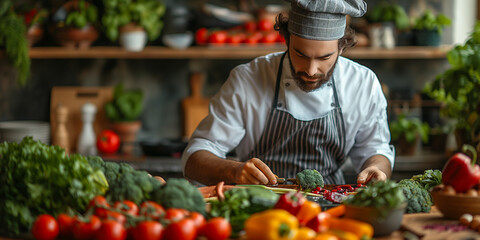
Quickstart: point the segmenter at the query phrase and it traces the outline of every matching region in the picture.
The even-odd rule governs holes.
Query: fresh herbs
[[[442,34],[443,28],[445,26],[451,25],[451,21],[448,17],[443,14],[438,14],[436,17],[431,11],[427,10],[426,10],[423,15],[419,18],[415,20],[415,23],[413,29],[420,30],[436,31],[439,33],[437,34]]]
[[[382,1],[374,7],[367,17],[369,21],[374,22],[394,22],[397,29],[403,30],[409,28],[409,17],[405,11],[400,5],[387,2],[388,1]]]
[[[476,142],[480,141],[480,118],[478,117],[480,113],[480,22],[477,22],[471,35],[464,45],[458,45],[448,52],[447,57],[451,67],[443,73],[437,76],[434,81],[426,85],[424,92],[434,99],[445,104],[441,111],[442,115],[457,120],[456,130],[460,130],[466,133],[461,140],[465,143],[475,145]]]
[[[429,127],[427,123],[423,123],[417,118],[408,118],[404,115],[399,115],[397,119],[393,121],[389,124],[393,140],[399,140],[403,135],[408,143],[414,143],[417,137],[417,136],[421,138],[424,143],[428,140]]]
[[[56,215],[69,209],[83,211],[88,203],[94,196],[105,193],[108,188],[108,184],[101,170],[93,170],[85,157],[77,154],[67,155],[63,149],[57,146],[49,146],[34,140],[30,137],[25,137],[20,143],[12,142],[5,142],[0,144],[0,200],[0,235],[6,235],[15,236],[22,232],[28,232],[36,216],[43,213]]]
[[[211,201],[211,207],[209,213],[209,217],[225,217],[231,224],[234,235],[244,229],[244,222],[254,213],[266,210],[272,208],[278,200],[279,196],[271,191],[269,190],[258,188],[236,188],[229,190],[224,193],[225,199],[224,201]]]
[[[30,73],[30,63],[28,42],[26,36],[26,27],[23,18],[14,13],[12,6],[11,0],[0,1],[0,48],[4,48],[8,60],[18,72],[18,82],[21,86],[25,86]]]
[[[86,3],[85,0],[80,0],[76,6],[69,12],[66,18],[65,24],[68,25],[73,26],[77,28],[83,28],[89,24],[93,24],[97,22],[98,15],[98,11],[95,5],[94,4]]]
[[[142,112],[143,108],[143,91],[139,89],[135,90],[125,90],[123,84],[118,84],[115,86],[113,100],[109,102],[104,105],[105,113],[109,119],[115,122],[126,122],[133,121],[137,120]]]
[[[389,210],[395,209],[399,207],[404,204],[406,200],[402,189],[395,181],[391,180],[384,181],[377,181],[369,183],[366,188],[359,188],[358,193],[348,198],[343,202],[346,204],[363,207],[373,207],[380,211],[380,216],[386,216]]]
[[[428,191],[433,187],[442,183],[442,173],[440,170],[436,169],[435,170],[429,169],[430,170],[425,170],[423,174],[415,175],[411,179],[414,180],[419,183],[422,187]]]

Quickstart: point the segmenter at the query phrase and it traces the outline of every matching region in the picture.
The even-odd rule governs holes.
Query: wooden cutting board
[[[53,87],[51,94],[50,109],[50,123],[52,136],[55,136],[56,132],[57,122],[56,114],[55,114],[57,106],[61,105],[67,108],[68,112],[66,123],[66,127],[68,135],[68,139],[71,153],[77,152],[76,151],[77,140],[81,132],[83,123],[81,109],[84,104],[88,102],[93,104],[97,107],[97,112],[95,116],[95,120],[93,124],[94,130],[97,135],[103,130],[110,128],[110,121],[106,116],[103,109],[104,104],[111,100],[113,97],[113,87]]]
[[[209,111],[208,109],[209,99],[202,96],[202,90],[204,82],[204,75],[201,73],[193,73],[190,78],[190,82],[191,94],[190,96],[182,100],[183,126],[183,139],[189,139],[196,128],[201,121],[207,116]]]

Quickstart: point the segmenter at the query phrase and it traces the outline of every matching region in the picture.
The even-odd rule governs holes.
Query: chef
[[[287,47],[287,52],[274,53],[259,57],[248,63],[235,67],[218,93],[211,99],[208,116],[199,124],[182,156],[184,177],[208,185],[220,182],[242,184],[277,184],[276,176],[294,179],[297,172],[306,169],[317,169],[323,176],[327,184],[343,184],[345,180],[341,168],[348,156],[358,174],[357,183],[366,183],[374,179],[385,180],[390,177],[394,162],[394,150],[390,143],[390,135],[387,117],[387,102],[376,75],[368,68],[341,56],[342,52],[356,44],[354,31],[346,25],[346,15],[360,18],[367,10],[366,2],[359,0],[291,0],[291,8],[288,15],[277,15],[275,29],[285,36]],[[234,151],[237,159],[229,159],[226,154]]]

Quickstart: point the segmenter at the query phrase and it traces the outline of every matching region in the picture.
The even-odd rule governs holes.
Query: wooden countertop
[[[405,214],[402,221],[402,225],[401,229],[394,232],[390,236],[376,237],[375,240],[404,240],[407,233],[415,235],[423,240],[433,240],[450,239],[454,240],[467,239],[480,239],[480,233],[472,230],[473,229],[467,229],[459,231],[449,230],[442,230],[432,229],[431,227],[435,225],[448,227],[454,225],[459,224],[459,220],[451,219],[445,219],[441,213],[437,208],[433,207],[430,213]]]

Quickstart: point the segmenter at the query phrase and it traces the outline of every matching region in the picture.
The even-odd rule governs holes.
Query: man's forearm
[[[235,183],[236,171],[234,171],[242,164],[236,161],[220,158],[210,152],[202,150],[196,152],[190,156],[185,167],[185,176],[190,179],[194,180],[206,185],[212,185],[216,184],[221,181],[225,181],[226,184],[230,184]]]
[[[371,166],[377,166],[379,170],[380,170],[386,174],[387,178],[391,178],[392,172],[391,164],[389,160],[385,156],[381,155],[375,155],[371,157],[363,164],[361,170],[363,170]]]

